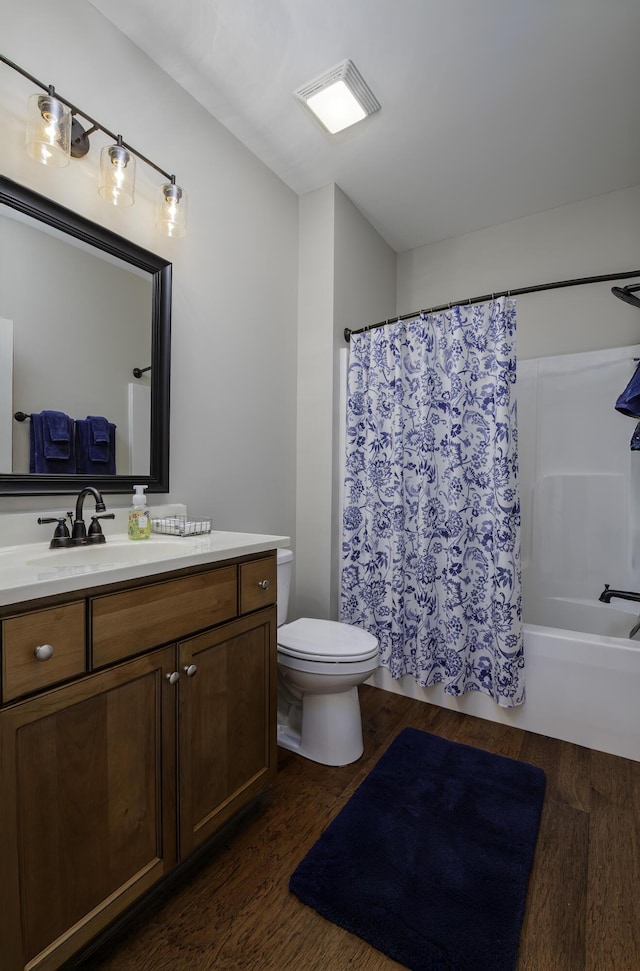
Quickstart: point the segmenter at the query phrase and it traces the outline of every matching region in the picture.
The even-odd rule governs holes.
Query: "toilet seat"
[[[378,641],[372,634],[348,624],[320,619],[302,618],[278,628],[277,635],[278,651],[293,658],[317,662],[328,661],[343,663],[363,661],[375,657],[378,651]]]

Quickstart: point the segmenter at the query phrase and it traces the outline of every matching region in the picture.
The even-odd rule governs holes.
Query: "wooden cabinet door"
[[[2,789],[0,804],[0,950],[2,971],[55,969],[153,885],[176,863],[175,777],[176,689],[165,677],[175,668],[175,645],[0,711],[0,766]]]
[[[180,766],[179,805],[180,856],[184,858],[267,785],[276,772],[276,608],[268,608],[180,643],[179,738]]]

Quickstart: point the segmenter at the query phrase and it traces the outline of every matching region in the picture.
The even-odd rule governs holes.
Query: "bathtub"
[[[409,676],[394,682],[386,668],[380,667],[368,683],[419,700],[631,759],[640,761],[640,640],[630,640],[627,635],[638,620],[640,604],[614,600],[610,605],[592,601],[564,598],[546,598],[534,615],[538,623],[524,623],[526,702],[515,709],[501,709],[489,697],[478,692],[470,692],[459,699],[449,697],[437,686],[421,689]]]

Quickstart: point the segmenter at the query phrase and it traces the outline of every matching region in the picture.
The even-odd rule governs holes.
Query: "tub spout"
[[[640,593],[630,591],[614,590],[610,589],[609,584],[605,584],[604,589],[599,598],[600,601],[606,603],[610,603],[611,599],[614,598],[632,601],[640,602]]]

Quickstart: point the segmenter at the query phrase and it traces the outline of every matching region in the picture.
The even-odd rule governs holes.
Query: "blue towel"
[[[110,432],[109,423],[106,418],[99,416],[87,416],[86,420],[89,425],[88,448],[88,454],[90,462],[108,462],[110,458]]]
[[[86,420],[76,420],[76,462],[78,474],[116,475],[115,442],[116,425],[99,416],[87,416]],[[108,435],[107,443],[95,440]]]
[[[73,435],[73,422],[65,413],[54,411],[46,410],[40,413],[43,419],[43,451],[46,459],[69,459],[71,452],[71,443]]]
[[[31,414],[30,429],[30,472],[44,474],[74,474],[76,470],[76,461],[73,428],[74,422],[64,413],[52,411]]]
[[[640,418],[640,363],[639,363],[632,377],[624,391],[621,393],[616,402],[615,409],[627,416],[636,418]]]
[[[66,443],[67,447],[67,454],[59,457],[68,457],[68,447],[71,439],[72,423],[68,415],[61,412],[48,410],[41,413],[44,419],[45,425],[45,446],[48,440],[51,443]]]
[[[87,416],[87,420],[90,424],[91,438],[91,444],[108,445],[110,441],[109,424],[106,418],[98,416]]]

